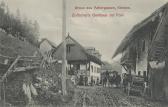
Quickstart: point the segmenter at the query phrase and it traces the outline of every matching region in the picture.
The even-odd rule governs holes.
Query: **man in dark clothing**
[[[107,70],[105,73],[106,83],[108,87],[109,79],[109,72]]]
[[[119,87],[121,80],[121,76],[117,74],[116,79],[116,86]]]
[[[106,87],[107,82],[107,78],[105,76],[103,79],[103,87]]]

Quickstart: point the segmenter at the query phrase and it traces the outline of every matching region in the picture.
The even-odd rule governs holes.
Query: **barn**
[[[121,63],[123,70],[123,72],[129,73],[133,75],[143,76],[144,78],[147,77],[148,85],[150,91],[149,95],[152,99],[161,100],[167,100],[168,98],[168,85],[166,81],[168,76],[167,69],[168,65],[167,64],[168,59],[167,55],[168,55],[167,51],[168,47],[167,42],[168,44],[168,29],[167,25],[168,15],[168,4],[165,4],[141,22],[134,26],[131,30],[123,40],[117,49],[116,52],[113,57],[114,57],[119,54],[122,54]]]

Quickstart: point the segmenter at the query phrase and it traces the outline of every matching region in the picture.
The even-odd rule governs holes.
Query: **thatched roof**
[[[136,32],[143,28],[149,23],[155,19],[159,14],[160,16],[161,11],[162,13],[163,11],[168,4],[167,2],[166,4],[161,7],[153,13],[148,17],[139,23],[134,26],[131,30],[122,41],[121,43],[116,50],[112,58],[116,57],[116,56],[124,51],[127,47],[127,46],[131,44],[133,40],[138,36],[134,34],[136,33]]]

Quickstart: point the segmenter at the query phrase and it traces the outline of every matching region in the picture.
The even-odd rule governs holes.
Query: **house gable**
[[[166,4],[162,6],[162,7],[158,9],[154,12],[148,17],[146,18],[142,21],[134,26],[133,27],[130,31],[122,41],[121,43],[116,50],[113,56],[112,57],[112,58],[116,57],[116,56],[124,51],[130,44],[130,43],[134,43],[133,42],[133,40],[134,42],[137,37],[138,39],[142,37],[143,35],[152,30],[153,31],[157,30],[157,27],[158,29],[160,23],[161,23],[162,18],[166,16],[163,15],[168,12],[165,11],[167,11],[168,3],[166,3]],[[153,38],[153,34],[155,36],[155,32],[150,32],[152,33],[152,39],[156,38],[154,37]],[[133,45],[135,44],[131,44]]]
[[[49,41],[45,40],[40,44],[40,50],[44,55],[44,53],[49,51],[53,48],[52,47],[48,42]]]
[[[93,61],[93,62],[98,64],[101,65],[102,63],[100,59],[94,56],[89,54],[82,45],[81,45],[75,40],[70,36],[69,35],[66,37],[66,41],[67,49],[66,48],[67,56],[67,60],[70,61],[86,61],[88,62]],[[60,60],[62,59],[63,47],[63,43],[61,43],[54,52],[53,55],[54,58]]]
[[[50,51],[57,48],[56,44],[52,42],[47,39],[42,39],[40,43],[39,42],[39,46],[40,52],[44,55],[49,53],[47,52],[51,52]]]
[[[67,47],[67,51],[66,49],[67,55],[67,60],[70,61],[81,61],[85,60],[86,62],[87,58],[87,57],[82,47],[75,41],[69,36],[66,38]],[[53,56],[55,56],[53,57],[59,60],[63,59],[62,58],[63,48],[63,43],[62,43],[57,47],[56,51],[55,51]]]

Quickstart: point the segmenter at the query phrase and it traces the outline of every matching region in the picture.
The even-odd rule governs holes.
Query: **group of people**
[[[110,72],[106,71],[104,74],[104,75],[102,79],[102,83],[103,87],[119,87],[121,82],[121,77],[118,73],[117,71]]]

